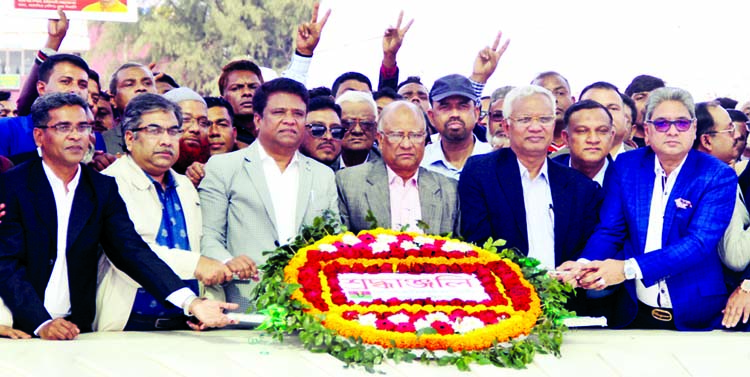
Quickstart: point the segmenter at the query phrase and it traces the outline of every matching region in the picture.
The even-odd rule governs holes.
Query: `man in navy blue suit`
[[[576,259],[598,221],[598,212],[602,197],[597,184],[582,174],[570,168],[550,161],[547,157],[547,149],[552,141],[555,122],[555,96],[541,86],[529,85],[513,89],[506,97],[503,112],[508,115],[505,130],[510,139],[510,147],[487,154],[470,157],[459,180],[458,188],[461,208],[461,233],[470,242],[483,243],[488,237],[507,240],[507,247],[515,247],[524,254],[540,260],[543,267],[551,269],[567,260]]]
[[[615,315],[609,319],[611,327],[693,330],[709,330],[718,326],[727,297],[722,271],[722,265],[715,248],[729,222],[735,201],[737,178],[733,170],[716,158],[691,149],[696,135],[694,101],[688,92],[678,88],[659,88],[650,94],[646,107],[646,136],[649,146],[621,155],[614,164],[618,173],[605,183],[605,198],[601,212],[601,222],[584,249],[580,260],[567,262],[558,268],[569,282],[591,289],[601,289],[624,282],[626,289],[619,294]]]

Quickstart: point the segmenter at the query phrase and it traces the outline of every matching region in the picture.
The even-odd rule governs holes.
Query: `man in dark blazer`
[[[442,175],[420,167],[425,147],[424,142],[426,135],[424,118],[416,105],[405,101],[398,101],[388,105],[383,109],[378,127],[377,139],[381,147],[382,159],[370,161],[364,164],[338,171],[336,177],[339,201],[339,208],[344,224],[355,233],[371,227],[367,220],[368,210],[372,212],[380,227],[399,229],[403,226],[408,226],[409,230],[417,231],[416,220],[420,220],[428,225],[427,232],[435,234],[454,233],[458,231],[459,210],[455,181]]]
[[[75,94],[58,93],[38,98],[32,107],[35,141],[42,151],[43,158],[23,164],[0,176],[0,202],[6,203],[6,215],[0,225],[0,295],[12,313],[15,327],[46,339],[73,339],[81,332],[90,331],[95,312],[95,299],[100,243],[112,262],[158,298],[169,302],[198,317],[204,323],[195,327],[222,326],[231,322],[221,310],[236,306],[215,301],[198,299],[180,280],[148,247],[135,230],[113,179],[99,174],[80,163],[87,148],[91,126],[86,115],[87,103]]]
[[[516,248],[526,255],[539,259],[544,267],[551,269],[565,261],[576,258],[588,239],[598,221],[598,211],[602,198],[597,184],[575,170],[550,161],[547,157],[547,149],[552,140],[555,120],[555,98],[550,92],[540,86],[530,85],[513,89],[505,99],[503,112],[507,114],[506,133],[510,139],[510,148],[505,148],[488,154],[470,157],[459,181],[458,189],[461,206],[461,233],[470,242],[482,243],[489,238],[507,240],[507,246]]]

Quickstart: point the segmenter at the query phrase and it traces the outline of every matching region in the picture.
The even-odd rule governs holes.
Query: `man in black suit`
[[[0,176],[0,202],[6,203],[6,215],[0,225],[0,295],[13,314],[14,327],[45,339],[73,339],[81,332],[90,331],[95,311],[95,298],[99,244],[103,246],[112,262],[155,296],[195,315],[202,323],[192,327],[223,326],[232,322],[222,311],[236,308],[235,304],[199,299],[181,281],[149,248],[135,230],[113,178],[102,176],[80,162],[86,150],[92,126],[86,115],[87,104],[80,96],[68,93],[55,93],[37,99],[32,107],[33,136],[42,153],[42,158],[23,164]]]
[[[515,247],[524,254],[542,261],[540,266],[551,269],[567,260],[574,260],[582,249],[598,221],[598,212],[602,197],[597,184],[575,170],[551,162],[547,157],[547,149],[552,140],[555,123],[555,98],[550,91],[535,85],[514,88],[506,97],[503,112],[507,114],[506,133],[510,139],[510,147],[487,154],[474,156],[469,159],[460,178],[458,188],[461,207],[461,223],[462,235],[470,242],[483,243],[488,237],[507,240],[507,247]]]

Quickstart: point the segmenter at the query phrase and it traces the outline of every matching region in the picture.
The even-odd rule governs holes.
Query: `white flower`
[[[461,318],[457,318],[453,325],[454,330],[458,333],[465,333],[481,328],[486,327],[482,320],[476,317],[470,316]]]
[[[427,315],[426,315],[425,319],[429,321],[431,323],[437,321],[448,322],[450,321],[449,316],[442,312],[434,312]]]
[[[419,248],[414,242],[408,241],[403,241],[401,244],[401,248],[403,248],[405,250],[418,250]]]
[[[389,244],[387,243],[394,243],[398,241],[397,237],[392,235],[386,234],[379,234],[377,237],[377,242]]]
[[[422,245],[430,244],[434,244],[435,240],[433,238],[422,236],[418,236],[414,238],[414,242],[417,244]]]
[[[394,323],[394,324],[398,324],[406,322],[409,322],[410,317],[408,315],[401,313],[393,315],[392,315],[388,317],[388,320]]]
[[[357,237],[352,234],[345,234],[342,238],[343,243],[351,246],[361,242],[361,240]]]
[[[375,242],[369,245],[371,249],[374,254],[377,253],[387,252],[390,251],[390,247],[387,243],[381,242]]]
[[[443,245],[442,250],[447,252],[451,251],[455,251],[466,252],[473,250],[472,246],[466,243],[460,242],[450,241],[448,241]]]
[[[337,248],[334,246],[330,244],[321,244],[318,246],[318,250],[322,252],[325,252],[332,253],[337,251]]]
[[[377,318],[376,314],[372,313],[367,313],[369,314],[359,315],[359,316],[357,320],[360,325],[372,327],[376,327]]]
[[[431,324],[432,322],[425,319],[420,319],[416,321],[415,321],[414,325],[416,330],[418,331],[422,329],[429,328],[431,327]]]

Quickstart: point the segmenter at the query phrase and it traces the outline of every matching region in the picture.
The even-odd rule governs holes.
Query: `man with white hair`
[[[505,130],[510,140],[510,148],[503,148],[491,153],[469,158],[459,180],[458,189],[461,208],[461,233],[467,241],[480,244],[489,238],[507,240],[507,247],[515,247],[525,255],[538,259],[543,267],[551,269],[567,260],[575,259],[598,223],[598,211],[602,197],[597,184],[575,170],[550,161],[547,156],[547,149],[552,141],[555,124],[555,97],[551,92],[541,86],[529,85],[513,89],[505,98],[503,112],[506,116]]]
[[[342,151],[339,160],[332,165],[333,171],[357,165],[380,158],[380,152],[374,145],[376,129],[377,105],[370,93],[351,90],[343,93],[336,100],[336,104],[340,106],[342,111],[341,124],[347,131],[342,141]]]
[[[378,123],[377,139],[381,149],[382,159],[372,160],[364,164],[338,171],[336,177],[339,201],[339,209],[344,223],[348,229],[354,232],[370,228],[368,213],[372,213],[380,226],[398,229],[405,227],[412,231],[421,231],[416,222],[421,221],[428,226],[427,230],[431,233],[439,234],[458,231],[458,205],[455,181],[421,167],[420,163],[424,154],[426,134],[425,120],[421,109],[415,104],[405,101],[395,101],[384,108]]]

